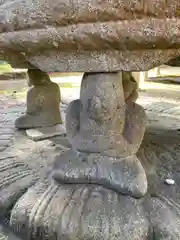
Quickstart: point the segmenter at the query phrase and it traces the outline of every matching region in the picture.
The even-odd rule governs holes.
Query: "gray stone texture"
[[[37,141],[50,138],[56,136],[65,135],[66,133],[65,127],[61,124],[57,124],[57,125],[46,127],[37,128],[33,129],[27,129],[26,132],[27,136],[31,139],[35,141]]]
[[[122,240],[180,240],[180,166],[179,162],[180,156],[180,148],[179,144],[180,138],[179,132],[174,129],[174,122],[179,125],[179,119],[170,122],[167,129],[165,117],[158,114],[161,108],[154,106],[155,111],[154,119],[149,117],[147,122],[148,126],[145,136],[140,148],[137,153],[138,159],[142,163],[148,178],[148,192],[144,198],[137,199],[120,194],[115,191],[94,184],[60,184],[56,181],[52,180],[51,173],[55,155],[63,155],[66,150],[64,143],[67,139],[59,137],[39,142],[34,142],[29,139],[19,131],[15,134],[16,140],[13,145],[8,151],[11,155],[1,153],[0,170],[0,200],[1,207],[0,216],[0,232],[8,239],[13,240],[17,239],[8,231],[14,232],[20,236],[22,240],[62,240],[73,239]],[[167,177],[174,179],[176,185],[170,186],[165,185],[164,181]],[[1,224],[6,224],[7,230],[2,232]],[[151,106],[145,108],[152,111]],[[163,107],[168,111],[164,103]],[[143,97],[140,102],[144,102]]]
[[[28,165],[20,161],[18,161],[17,157],[9,155],[10,156],[6,155],[5,156],[1,155],[0,160],[0,213],[0,217],[7,213],[7,212],[12,206],[14,202],[18,200],[19,197],[25,192],[28,187],[32,185],[35,180],[38,178],[34,175],[33,177],[33,171],[28,166]]]
[[[61,183],[69,183],[73,184],[77,183],[82,184],[94,184],[101,185],[105,187],[115,191],[120,194],[124,194],[139,198],[145,195],[147,191],[147,184],[146,175],[144,170],[140,162],[136,156],[128,157],[124,159],[119,158],[102,156],[101,154],[90,154],[80,153],[69,151],[57,157],[55,162],[53,174],[54,179]]]
[[[138,98],[138,84],[137,82],[130,72],[122,72],[122,81],[124,93],[125,102],[127,103],[136,102],[136,101]]]
[[[131,71],[146,70],[166,62],[180,54],[178,49],[180,45],[179,40],[180,33],[179,26],[179,12],[180,4],[178,0],[169,0],[165,1],[159,0],[152,1],[134,0],[128,1],[124,0],[120,1],[116,0],[111,1],[85,0],[30,0],[18,0],[20,1],[3,0],[0,4],[0,58],[9,61],[13,66],[20,67],[29,68],[33,66],[37,67],[44,71],[67,71],[71,72],[78,71],[84,72],[120,71],[118,70]]]
[[[165,240],[169,239],[176,240],[180,239],[180,230],[179,214],[175,207],[169,205],[168,199],[162,200],[157,197],[149,197],[138,200],[126,196],[118,195],[113,191],[101,187],[96,185],[74,185],[70,184],[60,185],[55,182],[47,182],[39,182],[27,191],[14,207],[12,211],[10,222],[10,226],[16,233],[20,233],[25,239],[42,240],[53,240],[78,239],[82,240],[87,239],[136,240],[140,239],[145,240],[149,239],[156,240]]]
[[[30,79],[30,84],[33,85],[28,91],[27,96],[27,109],[25,114],[16,119],[15,123],[15,127],[21,129],[29,129],[33,128],[51,126],[62,123],[59,107],[60,101],[60,91],[59,86],[55,83],[52,82],[47,74],[38,69],[33,69],[35,70],[28,70],[28,74]]]
[[[10,225],[16,232],[23,231],[26,237],[28,232],[35,239],[41,240],[70,239],[78,239],[82,240],[87,239],[110,239],[114,240],[125,239],[129,240],[134,239],[140,239],[145,240],[148,232],[149,223],[145,217],[142,206],[138,204],[136,200],[118,195],[114,192],[98,186],[74,185],[60,185],[56,183],[49,184],[37,183],[35,187],[31,188],[14,208],[12,213]],[[49,200],[48,209],[44,204],[44,212],[43,214],[42,203],[42,198],[45,204]],[[46,226],[46,232],[44,232],[45,228],[42,225]],[[51,214],[52,218],[48,218]],[[41,205],[38,204],[39,201]]]
[[[68,107],[66,115],[66,129],[68,138],[74,150],[74,152],[69,152],[64,155],[57,157],[53,176],[58,182],[72,183],[76,182],[81,183],[93,183],[108,187],[116,190],[120,193],[127,194],[136,197],[141,197],[145,195],[147,190],[147,181],[145,172],[138,159],[135,155],[140,146],[144,135],[146,118],[145,113],[142,107],[134,102],[137,98],[132,98],[137,89],[137,85],[130,73],[125,74],[113,73],[85,73],[82,80],[81,86],[80,99],[71,102]],[[123,89],[123,79],[130,84],[125,84]],[[85,153],[84,155],[78,155],[76,152]]]
[[[68,107],[66,117],[66,127],[68,138],[74,149],[84,152],[100,152],[105,155],[118,157],[125,157],[130,156],[137,152],[143,138],[145,129],[145,112],[141,106],[133,102],[125,103],[124,93],[121,74],[115,73],[94,74],[90,73],[91,74],[85,74],[82,80],[81,88],[80,99],[71,102]]]

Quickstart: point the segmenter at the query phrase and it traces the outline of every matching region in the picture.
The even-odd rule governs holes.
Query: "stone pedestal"
[[[67,117],[68,135],[73,147],[70,151],[62,147],[62,142],[53,147],[49,141],[35,143],[26,138],[21,136],[21,144],[16,144],[12,149],[8,149],[9,156],[0,156],[0,233],[1,231],[1,224],[5,225],[9,231],[13,232],[23,240],[84,240],[89,239],[104,240],[180,240],[180,234],[180,145],[180,135],[174,128],[174,120],[170,124],[167,116],[167,121],[156,112],[154,120],[147,121],[148,127],[140,148],[138,144],[143,136],[145,117],[143,109],[134,102],[137,94],[133,79],[130,74],[126,74],[121,80],[117,74],[108,74],[109,84],[106,80],[106,74],[103,79],[105,84],[98,88],[102,74],[94,78],[93,85],[88,80],[89,75],[85,75],[82,84],[81,97],[72,104],[77,104],[77,108],[70,112],[70,104]],[[86,106],[86,101],[94,97],[99,98],[98,104],[92,105],[91,101]],[[117,144],[107,139],[113,139],[114,130],[117,125]],[[167,185],[163,182],[168,178],[174,179],[175,185]],[[104,87],[108,85],[112,100],[108,94],[102,95],[101,89],[105,93]],[[117,109],[113,109],[114,99],[120,99]],[[118,109],[124,122],[119,122],[119,118],[115,118]],[[111,100],[107,105],[101,96],[107,97]],[[78,134],[79,143],[74,144],[74,138]],[[86,88],[95,93],[87,96]],[[90,142],[94,137],[96,141],[97,147]],[[53,168],[54,157],[59,151],[56,160]],[[117,88],[111,92],[111,84]],[[103,112],[103,121],[100,121],[100,117]],[[148,190],[146,194],[147,185],[146,176],[148,180]],[[135,148],[126,148],[132,144]],[[79,145],[80,141],[88,144]],[[70,116],[74,121],[70,122]],[[107,109],[108,104],[112,107]],[[116,83],[120,84],[118,89]],[[95,77],[93,73],[90,77]],[[168,123],[167,128],[164,123]],[[124,94],[115,94],[119,92]],[[103,108],[99,107],[103,104]]]
[[[65,127],[61,124],[55,124],[57,125],[44,127],[32,129],[27,129],[26,132],[27,136],[31,139],[35,141],[37,141],[46,139],[57,136],[64,135],[66,134]]]
[[[145,195],[147,190],[147,184],[146,175],[142,166],[136,155],[144,135],[146,118],[145,113],[142,107],[135,103],[137,96],[137,85],[131,74],[127,73],[120,74],[116,73],[92,73],[84,75],[81,86],[80,99],[71,102],[67,110],[66,121],[66,127],[68,139],[72,145],[73,151],[68,152],[64,155],[56,159],[54,174],[54,178],[59,182],[77,183],[92,183],[113,189],[121,193],[130,195],[136,197],[141,197]]]
[[[33,129],[33,131],[28,130],[28,136],[35,140],[48,137],[49,136],[47,133],[42,135],[42,133],[47,131],[42,129],[48,127],[48,132],[52,134],[55,125],[56,131],[56,136],[58,131],[59,135],[66,133],[65,132],[65,128],[61,127],[62,123],[59,104],[61,99],[60,94],[59,86],[55,83],[52,82],[47,74],[37,69],[33,70],[28,70],[29,81],[28,84],[30,87],[27,94],[27,108],[26,113],[18,118],[15,122],[15,127],[19,129]],[[33,135],[35,131],[36,136]],[[51,132],[51,127],[53,128]]]

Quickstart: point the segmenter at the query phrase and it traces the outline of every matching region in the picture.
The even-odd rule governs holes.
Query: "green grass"
[[[0,64],[0,74],[12,72],[13,68],[7,63],[3,64]]]
[[[80,86],[74,86],[74,84],[72,83],[59,83],[57,84],[61,87],[59,88],[76,88]]]

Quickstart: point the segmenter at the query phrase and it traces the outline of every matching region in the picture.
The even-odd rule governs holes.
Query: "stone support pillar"
[[[26,113],[18,118],[15,122],[15,127],[19,129],[28,129],[27,133],[30,138],[37,140],[51,136],[62,134],[64,134],[65,130],[62,124],[61,116],[60,111],[60,99],[61,101],[60,90],[58,84],[52,82],[49,77],[48,74],[38,69],[34,69],[32,70],[28,70],[28,75],[29,79],[28,84],[30,87],[27,94],[27,106]]]
[[[136,156],[136,153],[139,148],[143,138],[145,130],[145,122],[146,120],[145,113],[142,107],[135,103],[137,96],[137,84],[130,73],[85,73],[83,77],[81,86],[80,99],[71,102],[68,108],[66,118],[66,129],[68,138],[72,146],[73,150],[68,152],[56,159],[53,177],[59,182],[78,183],[90,183],[99,184],[117,191],[121,193],[130,195],[136,197],[142,197],[147,192],[147,182],[145,172],[140,162]]]

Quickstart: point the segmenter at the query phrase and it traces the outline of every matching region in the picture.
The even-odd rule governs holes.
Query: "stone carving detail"
[[[125,102],[128,103],[132,102],[136,102],[136,101],[138,97],[138,93],[137,88],[138,90],[138,84],[132,74],[133,73],[127,72],[122,72],[122,81],[124,93]]]
[[[62,185],[55,182],[50,183],[46,181],[43,182],[39,181],[23,195],[15,205],[11,213],[10,226],[16,233],[20,233],[25,239],[42,240],[50,240],[83,239],[128,240],[135,240],[139,239],[146,240],[178,240],[180,236],[179,214],[175,207],[171,208],[167,202],[156,197],[147,199],[138,200],[125,196],[119,196],[114,192],[99,186],[68,184]]]
[[[180,213],[179,209],[180,197],[179,167],[180,151],[179,142],[180,138],[179,134],[172,129],[167,131],[160,128],[158,132],[151,129],[146,135],[141,148],[138,152],[138,156],[141,161],[148,163],[144,165],[149,176],[149,190],[146,196],[140,199],[136,199],[128,196],[124,196],[101,186],[90,184],[60,184],[56,181],[52,180],[49,167],[53,161],[54,150],[48,147],[48,143],[31,145],[29,141],[26,142],[30,150],[28,156],[22,152],[21,158],[18,156],[0,156],[0,221],[2,220],[10,230],[15,232],[23,240],[65,240],[70,239],[74,240],[78,239],[82,240],[86,239],[125,240],[170,240],[180,240]],[[165,186],[163,179],[168,173],[172,174],[172,178],[176,181],[176,186]],[[165,150],[168,155],[167,159],[164,154]],[[1,230],[1,222],[0,223],[0,232]],[[17,152],[17,148],[13,149]],[[150,171],[153,167],[154,171]],[[153,144],[156,142],[160,144]]]
[[[32,65],[45,71],[52,72],[97,72],[130,71],[142,71],[151,69],[164,63],[171,59],[180,56],[180,49],[179,38],[180,34],[179,27],[180,22],[179,11],[180,5],[179,0],[169,0],[165,1],[161,0],[156,0],[154,6],[151,0],[117,0],[107,1],[91,0],[87,1],[81,0],[58,0],[54,1],[46,0],[32,1],[16,0],[12,1],[8,0],[4,0],[0,2],[0,14],[1,18],[0,25],[0,59],[4,59],[16,67],[28,68]]]
[[[101,1],[97,0],[57,0],[19,1],[2,0],[0,4],[0,58],[6,60],[15,67],[28,68],[35,67],[48,72],[59,71],[76,72],[102,72],[85,74],[82,82],[80,99],[72,102],[67,110],[66,125],[69,139],[73,149],[62,153],[56,159],[53,171],[53,178],[49,169],[52,156],[42,154],[42,148],[28,146],[31,157],[27,160],[27,155],[20,161],[16,158],[0,158],[0,232],[2,218],[8,221],[7,225],[24,239],[31,240],[82,240],[86,239],[123,240],[168,240],[180,240],[180,220],[179,202],[180,196],[179,171],[179,135],[174,136],[176,143],[173,147],[169,146],[173,139],[174,129],[170,140],[165,132],[160,138],[159,131],[153,140],[149,132],[137,158],[136,154],[142,140],[145,129],[145,113],[141,106],[136,103],[137,95],[137,86],[130,73],[117,74],[111,72],[124,71],[145,71],[160,65],[172,58],[176,57],[180,54],[179,31],[180,20],[179,16],[180,1],[144,0]],[[47,134],[47,126],[57,126],[61,121],[59,110],[60,95],[58,86],[50,81],[47,75],[39,70],[28,71],[31,86],[27,98],[27,113],[16,121],[16,128],[35,128],[45,126]],[[164,186],[164,178],[171,173],[175,180],[175,186]],[[143,163],[148,177],[149,190],[146,196],[140,199],[134,199],[144,196],[147,190],[147,181],[145,172],[141,164],[140,159]],[[144,163],[148,160],[151,164],[151,172]],[[164,153],[165,149],[172,154],[166,157]],[[157,146],[154,142],[160,143],[161,147]],[[39,157],[34,153],[39,151]],[[121,193],[133,196],[123,196]]]
[[[18,118],[15,122],[15,126],[20,129],[27,129],[41,127],[51,126],[62,123],[59,106],[60,102],[60,93],[59,86],[55,83],[51,82],[51,81],[47,73],[45,73],[38,69],[34,69],[32,70],[28,70],[29,82],[28,81],[29,86],[33,86],[28,90],[27,97],[27,107],[26,114]]]
[[[132,77],[129,73],[123,75],[116,73],[85,73],[82,80],[80,99],[71,102],[68,108],[66,118],[66,127],[68,139],[72,145],[73,152],[67,152],[55,161],[54,178],[61,182],[96,183],[116,190],[122,193],[131,195],[135,197],[141,197],[147,192],[147,184],[146,175],[142,166],[135,154],[139,148],[145,132],[145,113],[142,107],[135,103],[137,96],[136,90],[137,86]],[[124,83],[124,90],[122,78],[124,77],[128,84]]]

